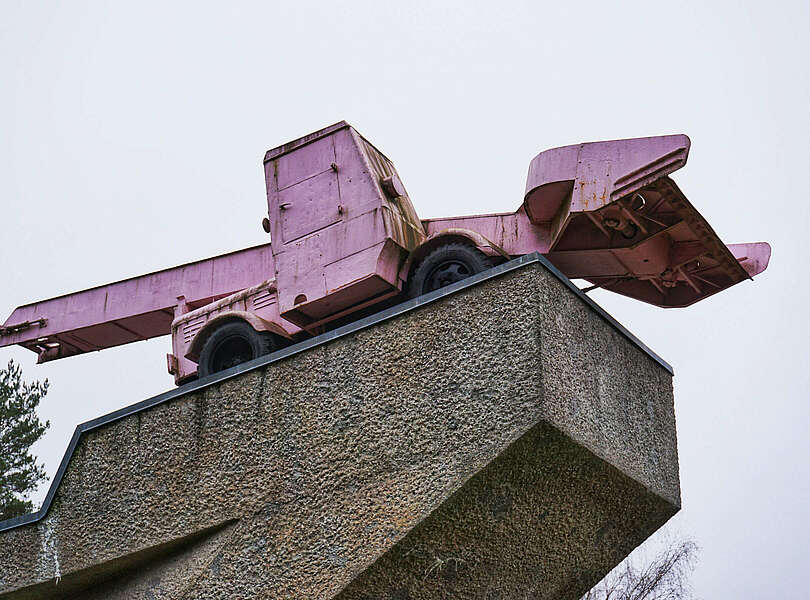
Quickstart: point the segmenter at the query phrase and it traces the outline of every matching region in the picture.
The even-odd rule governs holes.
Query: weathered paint
[[[171,329],[173,353],[171,354],[169,372],[175,376],[176,383],[180,384],[196,374],[199,354],[206,340],[219,324],[231,320],[245,320],[257,331],[267,331],[284,338],[292,340],[301,333],[301,329],[280,316],[277,303],[276,283],[273,278],[192,311],[180,315],[171,323]]]
[[[265,279],[263,275],[274,270],[270,245],[266,244],[97,287],[22,306],[16,309],[6,321],[6,326],[46,318],[46,325],[29,327],[0,336],[0,346],[18,344],[38,353],[42,362],[169,334],[173,320],[183,297],[183,303],[190,308],[204,306]]]
[[[199,342],[189,335],[205,335],[205,324],[218,318],[243,318],[259,328],[290,337],[316,333],[327,323],[399,294],[413,266],[430,250],[449,240],[466,242],[492,256],[513,257],[539,251],[568,277],[588,279],[596,286],[663,307],[687,306],[759,273],[767,267],[771,248],[765,243],[726,246],[668,176],[685,164],[691,142],[684,134],[573,145],[544,151],[531,161],[523,204],[514,212],[420,221],[392,162],[344,121],[267,151],[264,162],[268,205],[267,227],[273,243],[17,308],[0,331],[0,346],[19,344],[39,353],[40,362],[172,333],[173,347],[168,366],[178,382],[194,377]]]

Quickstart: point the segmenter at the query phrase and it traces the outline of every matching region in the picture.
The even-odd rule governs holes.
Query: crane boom
[[[41,362],[107,348],[169,334],[172,321],[176,315],[204,305],[272,277],[274,273],[274,261],[269,243],[186,264],[18,307],[0,328],[0,347],[18,344],[38,353]]]

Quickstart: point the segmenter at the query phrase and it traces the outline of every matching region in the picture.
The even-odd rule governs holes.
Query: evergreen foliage
[[[41,422],[35,411],[42,397],[48,392],[48,381],[28,383],[23,381],[21,368],[11,360],[5,369],[0,369],[0,521],[31,512],[34,508],[28,496],[46,476],[43,466],[37,463],[30,451],[32,445],[41,438],[49,426],[49,422]]]

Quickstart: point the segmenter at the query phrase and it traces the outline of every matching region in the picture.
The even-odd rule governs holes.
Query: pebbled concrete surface
[[[338,600],[365,600],[376,598],[430,599],[435,598],[578,598],[603,576],[602,566],[619,563],[636,545],[671,515],[673,507],[548,424],[542,421],[480,472],[340,593]]]
[[[147,410],[86,434],[78,445],[46,519],[0,533],[0,598],[209,598],[576,598],[679,509],[680,502],[671,374],[614,329],[536,262],[372,327]]]

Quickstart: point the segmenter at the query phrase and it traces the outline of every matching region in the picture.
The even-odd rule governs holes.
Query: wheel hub
[[[220,371],[248,361],[253,359],[253,349],[248,341],[240,337],[231,337],[221,342],[214,351],[211,362],[212,372]]]
[[[460,261],[452,260],[440,264],[432,271],[426,281],[426,288],[425,292],[433,291],[469,277],[472,273],[471,267]]]

